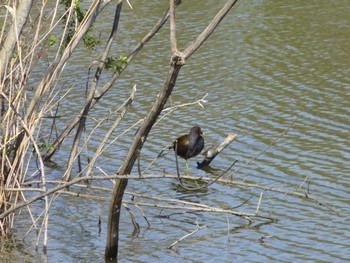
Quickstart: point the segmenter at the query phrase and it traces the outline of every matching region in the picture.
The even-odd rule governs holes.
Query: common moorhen
[[[203,134],[201,127],[195,126],[193,127],[192,127],[189,134],[185,135],[182,136],[176,139],[173,144],[172,147],[176,152],[177,155],[185,159],[186,165],[186,174],[188,171],[188,166],[187,159],[197,156],[202,150],[204,147],[204,138],[200,135]]]

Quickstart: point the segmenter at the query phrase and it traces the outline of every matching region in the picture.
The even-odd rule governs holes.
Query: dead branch
[[[177,105],[176,105],[169,107],[163,109],[162,113],[164,113],[157,121],[154,126],[155,126],[166,116],[170,114],[176,110],[181,108],[190,106],[198,104],[200,107],[204,108],[203,104],[207,102],[205,99],[206,98],[208,94],[207,94],[201,98],[195,101],[190,102]]]
[[[257,206],[255,214],[258,214],[260,207],[262,199],[263,193],[262,191],[260,194],[260,196],[259,201]]]
[[[178,169],[177,167],[177,173],[180,184],[183,189],[192,191],[196,191],[207,188],[208,187],[216,182],[221,178],[236,164],[237,160],[235,160],[228,169],[224,171],[218,176],[214,179],[213,179],[207,183],[201,186],[197,186],[199,185],[196,181],[197,187],[187,187],[182,183],[182,179],[179,174]],[[177,160],[176,161],[177,163]]]
[[[103,87],[99,87],[90,105],[91,110],[98,102],[109,90],[115,82],[124,71],[127,67],[139,53],[142,49],[155,35],[161,28],[169,18],[169,10],[167,10],[157,22],[151,30],[146,35],[141,41],[127,57],[127,63],[123,69],[119,72],[114,72],[113,74]],[[44,161],[48,161],[51,157],[61,145],[68,135],[74,128],[78,123],[80,119],[81,113],[79,113],[67,126],[53,144],[48,150],[43,157]],[[181,1],[177,1],[177,5],[181,3]]]
[[[204,225],[200,226],[196,221],[197,228],[193,231],[180,238],[180,239],[176,241],[167,247],[169,249],[170,249],[174,246],[178,244],[180,242],[186,238],[187,238],[193,235],[200,230],[207,227],[205,226],[207,225]]]
[[[149,196],[143,195],[138,195],[139,197],[156,201],[155,203],[133,201],[123,200],[123,204],[125,208],[129,211],[130,208],[126,208],[125,205],[133,205],[136,207],[144,206],[145,207],[153,207],[159,209],[168,209],[172,211],[185,210],[185,211],[196,212],[224,213],[234,215],[242,218],[246,220],[250,223],[254,222],[253,218],[257,218],[266,220],[277,223],[278,219],[272,217],[260,215],[256,213],[247,213],[236,210],[232,208],[228,209],[216,207],[188,201],[184,201],[179,199],[170,199],[164,198],[160,199],[156,197]],[[61,190],[57,192],[60,194],[90,199],[100,201],[105,201],[109,198],[99,196],[71,191]],[[138,225],[136,222],[135,216],[132,212],[131,217],[135,220],[133,223],[136,229]],[[158,202],[169,203],[171,204],[161,204]]]
[[[110,51],[115,36],[117,32],[122,6],[123,0],[118,0],[112,30],[105,49],[102,55],[102,58],[96,71],[94,80],[91,88],[86,100],[86,102],[79,119],[79,122],[76,134],[73,143],[72,150],[71,150],[65,174],[64,180],[68,181],[70,178],[73,165],[75,159],[78,154],[78,148],[80,141],[85,125],[88,114],[91,108],[92,101],[94,100],[97,87],[100,76],[104,67],[104,64]]]
[[[142,148],[146,140],[149,133],[163,109],[174,88],[177,77],[181,68],[185,64],[183,59],[178,53],[173,53],[171,57],[170,69],[163,85],[152,108],[147,115],[144,121],[136,133],[134,140],[125,158],[125,159],[118,172],[120,174],[130,174],[136,160],[139,152]],[[105,259],[108,260],[117,258],[118,251],[119,229],[119,221],[122,201],[124,193],[128,183],[128,179],[122,179],[117,181],[114,187],[109,213],[107,236],[107,240],[105,252]],[[174,18],[173,12],[175,12],[175,0],[170,0],[170,24],[174,23],[173,16]]]
[[[213,32],[217,27],[222,20],[233,7],[236,3],[239,0],[228,0],[222,9],[218,12],[214,18],[203,32],[184,50],[183,54],[185,59],[189,58],[206,40]]]
[[[148,226],[147,228],[151,228],[149,227],[151,226],[143,210],[138,204],[134,204],[135,207],[139,210],[142,215]]]
[[[12,20],[13,22],[5,40],[1,43],[0,56],[0,82],[2,83],[5,76],[7,67],[16,46],[17,41],[19,41],[22,30],[26,22],[30,12],[33,2],[32,0],[26,1],[20,1],[17,6],[15,2],[13,8],[9,6],[4,6],[12,10],[12,16],[13,16]]]
[[[93,157],[87,166],[87,169],[86,176],[90,175],[97,159],[101,154],[106,145],[108,140],[112,134],[113,132],[120,123],[121,119],[122,120],[129,109],[134,99],[136,91],[136,84],[135,84],[132,89],[131,93],[128,99],[124,102],[123,107],[124,107],[122,111],[111,126],[110,127],[100,144],[95,153]],[[81,174],[82,173],[78,174],[81,175]]]
[[[130,214],[136,231],[139,229],[139,225],[137,224],[135,215],[134,214],[127,205],[132,205],[141,211],[142,215],[146,221],[149,227],[150,226],[148,221],[140,207],[140,206],[149,207],[153,207],[159,209],[168,209],[172,211],[176,211],[181,210],[192,212],[201,212],[224,213],[234,215],[242,218],[246,220],[250,223],[254,222],[253,218],[268,220],[272,222],[277,222],[278,220],[272,217],[249,213],[242,212],[238,211],[233,208],[228,209],[222,208],[214,207],[207,205],[194,202],[177,199],[170,198],[162,198],[151,196],[144,195],[133,193],[126,193],[143,199],[147,199],[155,201],[154,203],[142,202],[123,200],[123,204]],[[65,189],[61,189],[63,190],[56,191],[55,194],[60,194],[90,199],[98,201],[105,201],[109,198],[100,196],[93,194],[89,194],[71,191]],[[86,187],[86,185],[81,185],[81,187]],[[165,203],[169,204],[161,204],[158,202]],[[45,210],[45,217],[47,212]]]
[[[275,138],[272,140],[270,144],[266,146],[263,150],[258,153],[249,160],[242,166],[237,169],[230,175],[232,180],[234,174],[238,173],[238,172],[246,167],[251,163],[256,160],[259,156],[268,150],[272,145],[276,143],[277,140],[281,138],[284,134],[286,134],[289,130],[294,124],[298,119],[298,117],[292,121],[292,122],[284,131]]]
[[[47,180],[45,184],[58,184],[57,189],[52,188],[39,197],[35,201],[46,196],[44,195],[49,195],[57,191],[70,186],[87,187],[86,185],[79,185],[78,183],[85,180],[98,181],[112,180],[123,179],[137,180],[160,179],[176,179],[179,177],[175,174],[153,174],[143,175],[140,178],[138,174],[136,175],[117,175],[95,176],[87,176],[76,178],[69,182]],[[253,183],[249,183],[227,179],[214,179],[202,176],[186,175],[181,175],[182,179],[195,181],[202,182],[211,182],[214,180],[219,183],[222,183],[226,185],[235,185],[243,187],[248,187],[260,189],[267,191],[279,193],[286,195],[304,199],[308,199],[322,206],[329,208],[329,210],[335,211],[335,209],[331,207],[327,207],[325,203],[315,198],[311,197],[309,193],[304,193],[296,191],[292,191],[284,190],[279,188],[271,187]],[[5,187],[4,190],[7,191],[22,191],[26,189],[28,191],[34,191],[43,192],[43,190],[39,190],[39,188],[9,188]],[[41,181],[32,181],[21,184],[24,186],[29,186],[33,184],[41,184]],[[108,188],[100,188],[101,191],[104,191]],[[99,187],[95,187],[95,189],[99,189]],[[1,214],[0,218],[2,218]]]
[[[84,19],[79,26],[75,34],[70,42],[63,52],[62,56],[59,60],[54,62],[52,66],[48,70],[46,76],[42,80],[37,88],[28,108],[25,118],[24,120],[35,119],[36,114],[35,114],[39,107],[41,100],[43,96],[47,91],[52,83],[59,74],[84,35],[91,25],[96,19],[98,15],[102,10],[111,0],[104,1],[100,0],[92,3]]]
[[[204,160],[200,163],[197,162],[197,168],[199,168],[199,169],[209,165],[217,155],[227,147],[230,143],[234,141],[237,136],[236,134],[229,134],[224,141],[220,143],[216,146],[212,147],[209,149],[205,151],[204,156],[205,156]]]
[[[47,180],[45,184],[57,184],[57,186],[45,191],[39,188],[4,188],[4,191],[12,192],[29,191],[34,191],[41,192],[40,194],[29,199],[21,202],[0,214],[0,220],[19,209],[47,196],[58,192],[70,186],[83,187],[88,187],[85,185],[81,185],[78,183],[85,180],[96,181],[102,180],[130,179],[136,180],[155,179],[155,178],[162,179],[177,179],[178,175],[165,174],[160,175],[143,175],[140,179],[139,175],[124,175],[102,176],[85,176],[76,178],[69,182],[62,183],[61,181],[51,181]],[[281,194],[303,199],[308,200],[321,206],[325,207],[331,211],[335,212],[335,209],[326,203],[321,201],[318,199],[313,197],[308,193],[289,191],[277,188],[256,184],[224,179],[217,179],[217,183],[223,183],[226,185],[233,185],[261,189],[265,191],[275,192]],[[210,182],[214,179],[200,176],[183,175],[181,179],[206,182]],[[95,186],[89,186],[90,188],[103,191],[103,192],[112,191],[107,188],[103,188]],[[34,184],[42,184],[42,181],[33,181],[22,184],[28,186]],[[146,197],[151,199],[160,201],[165,200],[164,198],[160,199],[155,197]],[[135,193],[128,193],[135,196],[144,197]],[[172,199],[168,199],[165,201],[170,202],[175,201]],[[185,201],[180,201],[184,204],[185,204]],[[105,200],[103,197],[101,200]]]
[[[129,212],[134,228],[133,236],[138,236],[138,235],[140,231],[140,227],[136,220],[135,214],[133,212],[124,202],[123,204],[124,208]]]

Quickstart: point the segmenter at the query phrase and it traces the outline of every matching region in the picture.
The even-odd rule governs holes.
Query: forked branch
[[[133,142],[122,165],[117,173],[128,175],[131,171],[138,156],[146,140],[149,133],[163,109],[175,85],[176,80],[180,70],[184,64],[186,58],[190,57],[211,34],[223,18],[237,1],[229,0],[222,10],[218,14],[209,25],[202,33],[195,43],[193,48],[190,48],[185,57],[180,51],[178,53],[175,35],[175,4],[174,0],[170,0],[170,27],[172,32],[171,35],[171,47],[172,53],[170,67],[166,80],[157,97],[157,99],[152,108],[147,115],[144,122],[141,126],[136,134]],[[105,259],[109,260],[117,258],[118,250],[119,228],[119,221],[122,201],[124,193],[128,183],[128,178],[117,180],[117,181],[113,192],[109,215],[107,237],[107,243],[105,253]]]

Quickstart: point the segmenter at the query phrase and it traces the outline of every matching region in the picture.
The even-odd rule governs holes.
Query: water
[[[337,5],[324,1],[241,1],[224,20],[216,32],[186,63],[181,72],[171,99],[174,104],[195,101],[208,94],[204,109],[197,105],[178,110],[164,118],[152,131],[142,151],[143,169],[156,156],[164,146],[196,124],[203,128],[207,145],[216,144],[232,132],[238,134],[237,138],[212,164],[213,168],[226,169],[235,159],[239,160],[234,169],[238,169],[263,150],[295,121],[294,125],[265,152],[232,177],[237,180],[294,191],[307,179],[301,190],[331,206],[335,212],[306,200],[272,192],[264,192],[259,212],[279,219],[278,223],[266,223],[258,220],[251,225],[242,219],[230,215],[209,213],[189,213],[173,214],[169,220],[158,216],[180,212],[143,207],[151,226],[148,228],[139,211],[133,208],[141,228],[140,234],[135,238],[128,213],[124,210],[121,217],[120,262],[233,262],[309,262],[322,261],[337,262],[346,261],[350,257],[349,244],[350,180],[347,175],[350,171],[349,113],[350,89],[350,49],[348,42],[350,35],[350,8],[347,1],[337,1]],[[30,233],[23,241],[21,230],[26,231],[24,225],[16,230],[16,241],[4,243],[1,257],[14,261],[41,262],[102,262],[106,237],[106,226],[110,192],[104,191],[105,200],[96,201],[89,199],[61,196],[56,199],[51,210],[47,256],[34,251],[35,236]],[[165,78],[168,67],[170,51],[168,29],[163,28],[128,69],[124,76],[96,108],[92,116],[100,118],[109,111],[108,106],[117,107],[128,95],[133,84],[138,84],[138,91],[132,108],[116,135],[145,115]],[[178,190],[176,180],[151,180],[147,181],[130,181],[127,191],[164,198],[176,198],[221,207],[234,207],[252,196],[251,200],[240,209],[245,212],[254,212],[258,203],[261,190],[221,184],[215,184],[205,191],[190,193]],[[167,5],[150,2],[134,3],[134,11],[125,6],[120,32],[123,37],[115,49],[116,55],[127,53],[156,21]],[[186,46],[204,26],[225,1],[194,1],[184,2],[178,11],[180,49]],[[78,87],[75,96],[62,106],[62,117],[59,128],[70,119],[72,109],[82,102],[88,65],[98,54],[87,52],[74,58],[64,74],[72,77],[65,83],[66,88],[75,83]],[[117,170],[133,138],[135,129],[126,134],[100,158],[97,165],[110,175]],[[175,172],[173,157],[168,155],[153,166],[148,173]],[[64,169],[64,161],[70,146],[67,142],[53,159],[61,166],[52,170],[51,178],[60,178]],[[170,244],[196,229],[198,224],[207,226],[171,249],[166,249]],[[190,173],[208,176],[212,175],[196,169],[194,161],[202,161],[200,156],[190,161]],[[94,134],[91,150],[97,145],[103,131],[108,130],[108,124]],[[105,24],[100,37],[107,37],[109,21],[101,21]],[[97,226],[99,215],[102,221],[101,234]],[[105,182],[103,186],[111,188],[111,183]],[[91,120],[88,127],[95,125]]]

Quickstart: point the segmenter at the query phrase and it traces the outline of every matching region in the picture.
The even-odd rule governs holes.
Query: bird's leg
[[[185,170],[185,174],[188,175],[188,163],[186,158],[185,160],[185,165],[186,169]]]
[[[178,164],[177,151],[178,142],[176,139],[175,144],[175,152],[174,150],[175,155],[176,167],[177,174],[179,177],[179,168]]]

